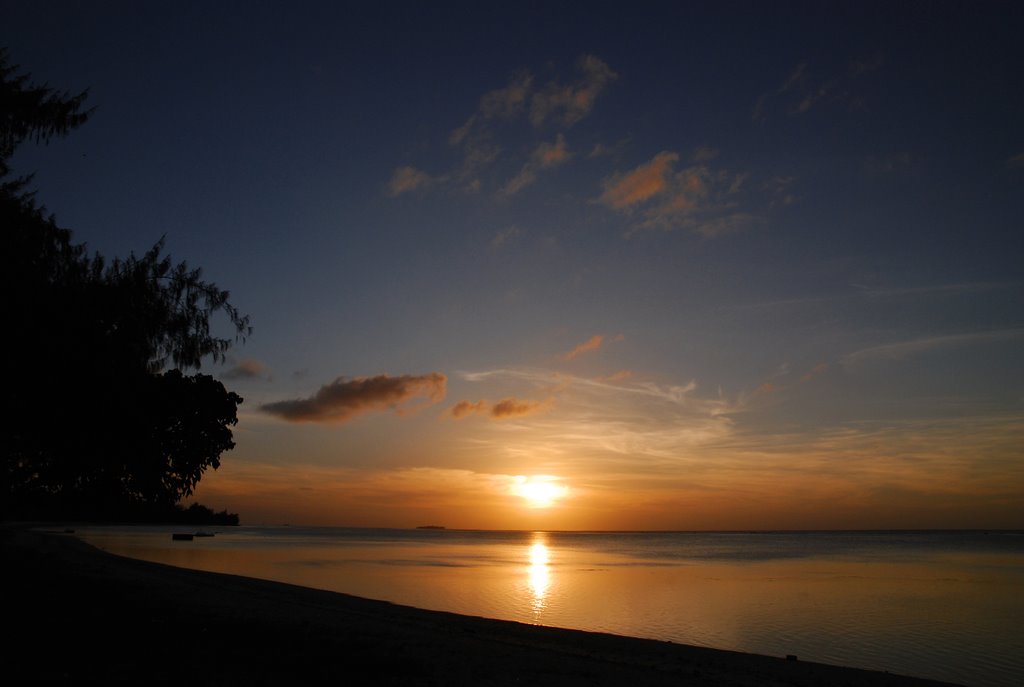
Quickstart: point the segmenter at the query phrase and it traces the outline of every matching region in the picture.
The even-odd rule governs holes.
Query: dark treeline
[[[0,473],[0,517],[44,519],[155,520],[230,517],[202,507],[181,508],[178,501],[191,495],[207,467],[219,468],[221,454],[234,447],[231,430],[242,398],[199,370],[203,359],[222,361],[229,346],[250,333],[249,321],[229,301],[229,293],[202,279],[200,271],[166,257],[162,238],[144,255],[110,260],[91,252],[36,201],[31,175],[13,176],[9,160],[22,143],[46,144],[86,123],[93,111],[84,109],[87,92],[72,95],[36,85],[0,49],[0,240],[2,246],[0,317],[6,354],[0,358],[5,429],[0,439],[3,463]],[[229,322],[233,333],[225,339],[211,333],[211,317],[218,312]]]

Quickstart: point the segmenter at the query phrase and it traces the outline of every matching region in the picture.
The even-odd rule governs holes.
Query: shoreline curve
[[[540,626],[414,608],[349,595],[251,578],[174,567],[106,553],[68,534],[34,531],[23,525],[6,524],[0,528],[0,551],[8,582],[7,624],[13,636],[5,643],[16,684],[104,683],[108,684],[197,685],[363,684],[368,685],[679,685],[724,687],[844,685],[850,687],[937,687],[946,683],[885,673],[623,636]]]

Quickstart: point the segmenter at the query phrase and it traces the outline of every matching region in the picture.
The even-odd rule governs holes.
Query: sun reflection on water
[[[532,596],[532,607],[534,615],[536,621],[547,605],[546,600],[547,594],[551,581],[551,576],[549,562],[549,551],[544,533],[535,533],[529,551],[528,583]]]

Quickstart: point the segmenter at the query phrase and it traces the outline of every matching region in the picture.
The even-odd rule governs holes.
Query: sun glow
[[[532,604],[536,621],[539,621],[540,615],[545,608],[547,592],[551,582],[551,575],[549,565],[549,553],[544,534],[539,532],[534,534],[533,542],[529,550],[528,583],[532,596]]]
[[[531,508],[546,508],[552,506],[557,501],[568,494],[568,488],[561,484],[557,477],[542,475],[528,476],[517,476],[511,490],[513,494],[520,496],[526,501],[526,505]]]

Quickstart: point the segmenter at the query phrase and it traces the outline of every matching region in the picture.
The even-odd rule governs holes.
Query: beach
[[[16,684],[278,685],[289,684],[458,685],[771,685],[801,687],[820,685],[923,687],[941,683],[890,674],[612,635],[559,629],[424,610],[274,582],[172,567],[111,555],[87,545],[59,527],[46,531],[7,525],[0,530],[0,543],[8,584],[5,617],[13,635],[4,643],[8,668]]]

